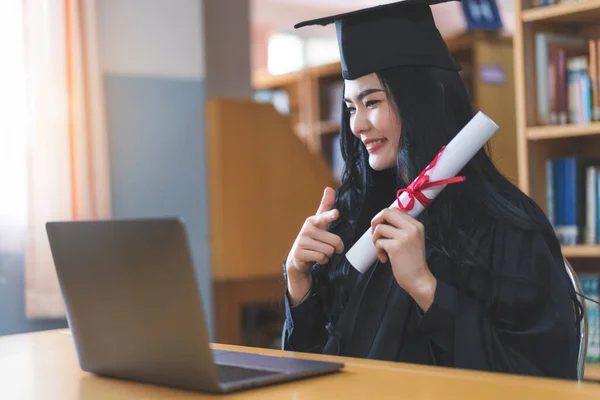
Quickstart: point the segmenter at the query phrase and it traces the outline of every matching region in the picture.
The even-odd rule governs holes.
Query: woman
[[[285,265],[287,284],[286,304],[287,316],[283,334],[283,349],[533,375],[575,379],[578,347],[576,322],[581,316],[579,303],[568,280],[560,248],[552,228],[541,209],[498,172],[485,151],[479,151],[461,172],[467,180],[447,186],[429,207],[415,220],[399,209],[386,209],[395,199],[398,189],[406,187],[474,115],[456,65],[434,24],[428,4],[404,2],[303,23],[298,26],[336,22],[345,81],[341,144],[346,169],[337,193],[327,187],[317,213],[306,220],[290,252]],[[362,276],[349,264],[343,253],[369,228],[379,256],[375,265]]]

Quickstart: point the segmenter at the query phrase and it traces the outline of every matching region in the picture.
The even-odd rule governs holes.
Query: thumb
[[[327,187],[324,192],[321,202],[317,211],[317,215],[318,215],[324,212],[331,210],[334,204],[335,200],[335,192],[331,187]]]

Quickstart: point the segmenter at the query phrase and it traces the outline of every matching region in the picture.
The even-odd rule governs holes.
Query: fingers
[[[393,240],[389,239],[378,239],[378,240],[374,242],[378,259],[383,263],[386,263],[388,260],[388,250],[389,246],[393,243]]]
[[[388,244],[387,241],[391,240],[395,238],[403,232],[396,227],[383,223],[376,226],[373,232],[373,242],[375,246],[378,259],[383,263],[387,262],[388,258],[387,252],[390,250],[386,247],[382,246],[383,243]]]
[[[292,248],[288,257],[291,261],[290,264],[301,265],[306,269],[312,263],[327,264],[331,258],[336,253],[343,253],[344,249],[344,245],[342,239],[338,236],[327,231],[327,225],[339,218],[339,210],[331,210],[335,196],[333,189],[327,188],[324,193],[319,210],[326,210],[306,219],[305,223]]]
[[[327,243],[324,243],[309,237],[307,237],[302,239],[299,243],[299,248],[305,250],[315,251],[324,255],[329,259],[332,257],[335,252],[335,248]]]
[[[374,232],[376,226],[380,224],[388,224],[400,229],[404,229],[410,231],[415,231],[415,233],[422,232],[423,228],[422,224],[406,213],[396,208],[387,208],[378,213],[371,221],[371,231]]]
[[[316,240],[327,244],[333,247],[337,254],[342,254],[344,250],[344,244],[342,240],[339,236],[323,230],[315,229],[315,231],[311,233],[311,237]]]
[[[334,204],[335,200],[335,192],[331,187],[327,187],[324,191],[322,199],[318,209],[316,215],[318,215],[327,211],[331,210]]]
[[[298,264],[310,264],[316,262],[320,264],[327,264],[335,253],[342,253],[344,249],[344,245],[342,239],[338,236],[314,226],[309,218],[293,247],[290,257]]]
[[[315,262],[319,264],[324,265],[329,262],[329,258],[324,254],[317,251],[311,250],[303,249],[298,252],[297,257],[297,261],[304,263],[313,263]]]
[[[371,231],[373,236],[373,243],[375,246],[378,259],[383,263],[387,262],[389,258],[388,254],[392,254],[396,252],[399,247],[410,245],[412,238],[420,237],[424,237],[424,229],[421,223],[399,209],[393,208],[383,210],[374,217],[372,221]]]
[[[312,224],[316,227],[322,229],[326,229],[328,224],[336,220],[339,216],[339,211],[334,209],[334,210],[327,211],[316,215],[310,218],[309,219]]]
[[[380,239],[391,239],[399,235],[402,231],[395,227],[391,225],[385,224],[380,224],[375,227],[373,234],[373,243],[376,243]]]

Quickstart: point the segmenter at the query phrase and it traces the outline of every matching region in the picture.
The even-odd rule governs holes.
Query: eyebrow
[[[376,89],[372,88],[374,89],[367,89],[361,92],[358,96],[358,100],[360,101],[366,97],[367,96],[371,94],[379,92],[383,92],[383,90],[381,89]],[[344,98],[344,101],[350,103],[353,101],[346,98]]]

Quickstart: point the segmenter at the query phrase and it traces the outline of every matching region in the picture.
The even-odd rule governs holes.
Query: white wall
[[[202,24],[203,0],[98,0],[97,5],[101,61],[105,72],[111,74],[152,76],[176,78],[205,78],[204,45]]]
[[[212,334],[212,276],[210,262],[209,232],[204,109],[205,105],[205,54],[202,0],[97,0],[100,57],[103,68],[106,99],[106,113],[110,155],[112,201],[113,217],[118,218],[181,217],[186,225],[195,269],[209,326]]]
[[[207,98],[251,98],[253,93],[251,82],[251,64],[249,7],[248,0],[209,0],[204,3],[204,27],[206,71],[205,87]]]

